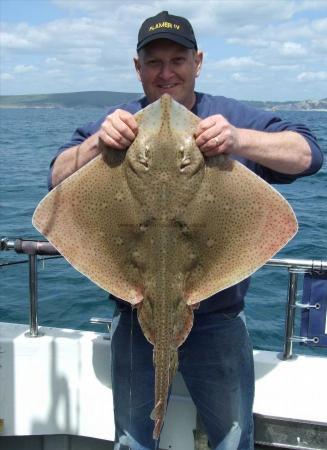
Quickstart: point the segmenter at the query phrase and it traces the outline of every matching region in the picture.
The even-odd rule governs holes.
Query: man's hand
[[[201,121],[199,124],[195,134],[196,144],[205,156],[211,156],[223,153],[237,153],[240,145],[239,140],[238,129],[230,124],[222,115],[213,115]]]
[[[117,109],[111,114],[107,116],[105,120],[102,124],[98,134],[99,138],[103,140],[105,144],[114,149],[123,150],[127,149],[132,143],[137,135],[138,129],[137,123],[133,115],[125,110]]]

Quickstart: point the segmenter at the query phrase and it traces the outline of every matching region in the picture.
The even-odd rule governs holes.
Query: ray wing
[[[271,186],[241,164],[222,155],[207,160],[204,179],[200,189],[185,211],[184,221],[189,225],[195,245],[199,263],[188,278],[187,289],[187,302],[191,304],[202,300],[241,281],[256,271],[278,252],[297,233],[297,223],[293,210],[285,199]]]
[[[100,155],[87,164],[61,183],[40,202],[33,216],[33,224],[77,270],[84,274],[102,288],[132,303],[137,303],[142,298],[136,270],[132,263],[132,244],[135,239],[139,222],[139,212],[135,205],[135,199],[132,197],[122,170],[122,162],[126,152],[112,151],[106,164]]]

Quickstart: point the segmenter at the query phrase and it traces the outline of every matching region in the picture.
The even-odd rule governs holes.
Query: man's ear
[[[140,68],[140,62],[138,57],[134,57],[134,64],[137,75],[138,80],[141,81]]]
[[[200,73],[202,67],[203,59],[203,52],[201,51],[197,51],[195,55],[196,71],[195,76],[198,77]]]

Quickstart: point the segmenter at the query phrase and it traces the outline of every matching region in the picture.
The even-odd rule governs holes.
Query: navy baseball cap
[[[168,11],[163,11],[158,14],[145,20],[141,26],[138,36],[137,52],[139,50],[149,43],[157,39],[169,39],[187,48],[197,50],[197,44],[192,26],[188,20],[182,17],[168,14]]]

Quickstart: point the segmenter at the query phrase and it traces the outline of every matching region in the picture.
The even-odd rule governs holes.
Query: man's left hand
[[[196,131],[195,136],[196,144],[205,156],[212,156],[223,153],[237,153],[240,144],[239,143],[238,129],[230,124],[222,115],[213,115],[206,118],[200,122]]]

